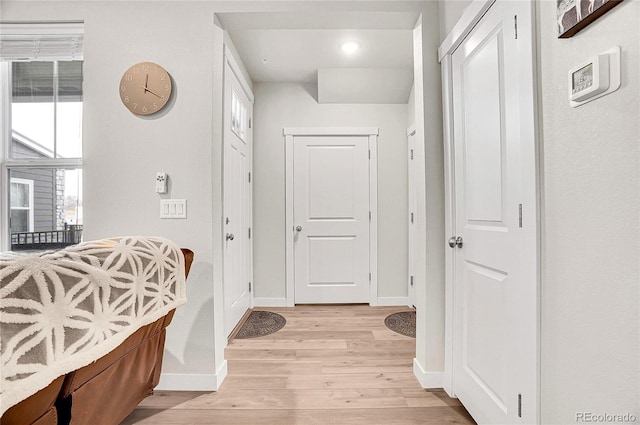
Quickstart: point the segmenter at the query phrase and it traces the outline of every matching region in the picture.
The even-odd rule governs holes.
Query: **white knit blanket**
[[[1,350],[0,415],[9,408],[45,387],[56,378],[91,363],[113,350],[139,328],[155,321],[186,301],[184,259],[180,249],[169,240],[157,237],[123,237],[82,243],[62,250],[34,254],[0,253],[0,346]]]

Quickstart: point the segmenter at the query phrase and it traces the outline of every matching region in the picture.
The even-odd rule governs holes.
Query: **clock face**
[[[172,88],[170,76],[164,68],[152,62],[141,62],[130,67],[122,76],[119,89],[121,99],[124,105],[133,113],[137,115],[149,115],[160,111],[167,103],[170,97]]]

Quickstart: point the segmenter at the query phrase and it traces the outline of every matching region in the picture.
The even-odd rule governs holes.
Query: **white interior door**
[[[533,133],[533,125],[526,124],[525,107],[525,101],[533,102],[533,85],[523,80],[531,76],[518,67],[524,60],[532,42],[527,31],[521,31],[516,40],[514,15],[525,28],[531,17],[530,3],[498,0],[452,55],[455,222],[456,235],[461,243],[454,247],[453,387],[455,393],[478,423],[507,424],[535,422],[537,406],[536,345],[536,318],[535,273],[528,272],[535,268],[535,225],[523,227],[519,218],[523,203],[529,216],[535,216],[535,199],[526,198],[526,193],[535,193],[535,158],[532,154],[533,136],[522,131],[524,127]],[[533,251],[525,245],[534,243]],[[523,188],[533,185],[533,191]]]
[[[369,302],[369,140],[368,136],[295,136],[293,144],[293,190],[295,303],[358,303]]]
[[[408,304],[415,307],[415,278],[416,274],[418,241],[417,224],[417,180],[418,176],[415,157],[416,155],[415,128],[408,131],[408,204],[409,209],[408,226]]]
[[[224,278],[225,331],[228,336],[251,305],[252,255],[250,234],[251,222],[251,183],[250,185],[252,135],[250,126],[253,108],[252,103],[233,70],[227,61],[225,69],[225,84],[224,133],[223,194],[224,230],[225,238],[223,254]]]

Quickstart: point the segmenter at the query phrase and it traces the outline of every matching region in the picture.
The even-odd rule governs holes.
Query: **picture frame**
[[[570,38],[611,9],[622,2],[624,0],[556,0],[557,4],[557,14],[558,38]]]

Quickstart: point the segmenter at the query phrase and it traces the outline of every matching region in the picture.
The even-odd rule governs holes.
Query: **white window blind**
[[[0,61],[38,60],[83,60],[83,45],[84,23],[79,23],[1,23],[0,28]]]

